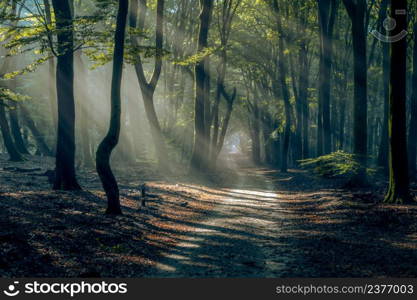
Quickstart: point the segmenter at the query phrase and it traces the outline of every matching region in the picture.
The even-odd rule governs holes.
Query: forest
[[[0,0],[0,277],[325,277],[417,277],[417,1],[402,0]]]

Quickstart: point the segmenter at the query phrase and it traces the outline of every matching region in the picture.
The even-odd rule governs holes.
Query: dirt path
[[[285,174],[269,169],[256,168],[234,161],[210,183],[186,176],[166,180],[151,178],[143,165],[119,175],[124,215],[114,219],[103,214],[107,204],[95,171],[79,170],[80,179],[86,191],[74,193],[52,191],[46,177],[37,175],[51,169],[54,160],[37,157],[22,163],[12,163],[0,157],[1,180],[0,207],[0,275],[11,277],[73,277],[84,276],[121,277],[417,277],[417,204],[389,205],[382,203],[386,183],[382,182],[365,189],[343,189],[343,182],[336,179],[322,179],[300,170],[293,170]],[[146,181],[153,197],[145,208],[138,208],[139,185]],[[23,173],[16,168],[38,170]],[[417,195],[417,185],[412,185],[412,192]]]
[[[262,174],[257,174],[255,169],[238,170],[238,184],[230,189],[220,189],[218,193],[221,197],[214,210],[206,220],[198,224],[197,228],[186,238],[181,241],[175,248],[168,252],[162,253],[163,258],[156,266],[151,275],[155,277],[276,277],[291,274],[292,267],[298,258],[292,254],[290,244],[282,244],[283,228],[288,226],[286,211],[280,204],[281,196],[274,191],[274,183]]]

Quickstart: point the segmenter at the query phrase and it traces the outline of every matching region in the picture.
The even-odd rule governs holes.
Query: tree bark
[[[207,151],[209,143],[205,138],[206,129],[205,110],[205,87],[206,79],[209,74],[206,74],[206,57],[197,63],[195,67],[195,101],[194,122],[195,126],[194,139],[194,143],[191,161],[191,167],[198,171],[203,171],[207,167],[208,151]],[[211,17],[213,6],[213,1],[209,0],[200,0],[201,13],[200,14],[200,23],[197,47],[197,52],[202,53],[208,46],[208,36]]]
[[[310,115],[308,99],[309,73],[309,68],[307,52],[307,46],[304,40],[300,46],[300,51],[299,55],[300,61],[300,74],[299,83],[300,81],[299,90],[299,100],[301,108],[301,126],[300,130],[302,131],[302,158],[305,159],[309,157],[309,123]]]
[[[353,50],[354,54],[354,121],[353,128],[354,138],[353,143],[354,153],[360,167],[350,182],[354,185],[364,185],[367,181],[366,171],[367,161],[367,69],[365,17],[366,7],[366,0],[359,0],[355,1],[347,0],[343,0],[344,3],[352,23]]]
[[[7,120],[4,101],[1,101],[0,106],[0,129],[2,133],[4,142],[4,144],[9,155],[9,159],[12,161],[23,161],[24,159],[14,143],[12,137],[10,133],[10,128]]]
[[[389,90],[390,72],[390,47],[389,43],[383,43],[382,48],[383,56],[382,54],[383,84],[382,95],[384,104],[383,113],[384,113],[380,144],[378,154],[378,165],[383,168],[386,173],[388,173],[388,150],[389,146],[388,144],[389,136],[388,132],[389,112],[389,102],[390,94]],[[381,15],[385,16],[387,12],[389,0],[383,0],[381,7]],[[381,23],[380,29],[382,34],[387,34],[386,30]]]
[[[278,80],[280,84],[284,103],[285,117],[285,123],[284,136],[282,146],[281,172],[288,172],[288,156],[290,141],[292,118],[289,88],[286,81],[288,70],[286,62],[284,44],[284,37],[285,33],[283,31],[280,13],[280,11],[277,0],[273,0],[272,7],[273,8],[276,22],[276,27],[279,34],[278,45]],[[277,89],[275,90],[275,95],[278,96]]]
[[[260,157],[260,133],[261,135],[260,128],[260,117],[259,110],[257,102],[260,99],[255,99],[252,109],[251,116],[252,120],[251,124],[252,140],[252,159],[255,164],[259,164],[261,160]]]
[[[56,175],[53,188],[56,190],[77,190],[81,189],[77,181],[75,173],[75,113],[74,90],[74,69],[73,50],[74,46],[73,35],[73,23],[69,0],[52,0],[52,2],[56,18],[56,22],[58,47],[58,53],[56,77],[56,85],[58,105],[58,125],[56,155]]]
[[[149,82],[145,75],[142,61],[140,55],[137,56],[137,61],[134,66],[141,90],[146,114],[150,127],[151,132],[160,169],[165,171],[169,171],[169,166],[167,152],[162,131],[154,105],[154,95],[157,84],[159,80],[162,68],[163,27],[164,19],[164,0],[157,0],[156,25],[156,33],[155,46],[156,50],[154,70],[151,78]],[[147,12],[147,0],[132,0],[130,9],[129,24],[130,28],[138,28],[143,29],[145,25],[145,20]],[[131,42],[137,47],[139,47],[138,39],[134,36]],[[138,18],[138,9],[139,11],[139,21]]]
[[[412,201],[409,191],[408,163],[407,154],[406,123],[406,102],[407,46],[407,39],[404,38],[397,42],[391,43],[391,61],[390,84],[390,92],[389,131],[389,173],[389,185],[385,200],[386,203],[404,203]],[[407,30],[407,14],[399,14],[396,12],[402,10],[407,11],[407,0],[396,0],[391,2],[391,17],[396,20],[397,26],[393,32],[394,35]]]
[[[411,99],[411,116],[409,126],[409,131],[408,135],[409,141],[408,149],[409,159],[409,164],[410,176],[415,179],[416,173],[416,168],[417,134],[417,21],[414,25],[414,33],[413,64],[412,87],[413,88]]]
[[[36,126],[34,121],[31,118],[28,111],[27,110],[23,105],[20,105],[19,107],[21,114],[22,120],[29,129],[30,130],[37,145],[38,151],[42,154],[48,156],[53,156],[53,154],[51,150],[48,146],[43,137],[43,136]]]
[[[53,83],[56,77],[56,73],[55,58],[51,57],[48,62],[48,98],[49,98],[52,120],[52,126],[53,134],[56,135],[57,131],[57,123],[58,125],[57,116],[57,109],[56,88]],[[50,1],[48,0],[43,0],[44,5],[45,9],[45,13],[46,21],[48,25],[52,25],[52,19]],[[52,32],[48,32],[48,38],[51,42],[53,39]],[[52,56],[51,50],[50,52],[51,56]]]
[[[75,54],[75,59],[77,67],[78,67],[77,71],[78,78],[76,81],[76,95],[78,107],[79,121],[79,132],[81,140],[81,147],[82,159],[83,165],[87,168],[91,168],[94,166],[93,159],[90,147],[89,118],[87,108],[89,102],[88,91],[88,85],[85,90],[85,83],[87,79],[86,74],[84,63],[82,59],[82,54],[80,49]]]
[[[25,145],[21,132],[20,124],[18,114],[18,106],[16,106],[16,107],[9,110],[10,127],[14,142],[18,151],[22,154],[30,154]]]
[[[318,115],[319,121],[317,146],[318,148],[317,153],[322,154],[327,154],[331,152],[331,131],[330,108],[331,84],[331,73],[333,49],[333,32],[338,6],[338,1],[332,0],[318,0],[319,21],[320,27],[320,41],[321,45],[320,58],[319,89],[319,100],[321,108]]]
[[[14,107],[10,107],[8,111],[9,113],[10,126],[11,132],[15,146],[19,153],[28,155],[30,154],[26,147],[25,143],[22,136],[18,113],[19,107],[18,105],[14,105]],[[16,79],[12,79],[11,82],[11,88],[14,92],[16,89]]]
[[[108,200],[108,204],[106,214],[121,214],[118,184],[110,166],[110,157],[113,150],[117,145],[119,140],[121,123],[121,85],[123,69],[124,53],[125,33],[129,3],[128,0],[120,0],[117,17],[116,29],[114,41],[113,67],[111,89],[111,113],[109,129],[105,137],[98,147],[96,155],[96,167]]]

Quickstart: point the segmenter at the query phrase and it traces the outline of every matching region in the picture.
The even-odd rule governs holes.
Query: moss
[[[357,174],[360,170],[360,165],[354,154],[347,153],[343,151],[337,151],[332,153],[315,158],[300,160],[300,166],[305,169],[309,170],[318,175],[323,177],[330,178],[337,178],[342,177],[350,178]],[[367,169],[367,173],[371,175],[375,173],[375,169]]]

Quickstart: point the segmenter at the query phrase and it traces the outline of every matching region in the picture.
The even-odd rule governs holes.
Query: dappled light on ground
[[[138,277],[142,276],[157,277],[319,277],[416,276],[417,222],[417,207],[412,205],[389,206],[381,204],[382,192],[377,188],[350,191],[342,188],[337,181],[320,179],[305,172],[292,170],[288,173],[281,173],[274,170],[253,167],[238,161],[230,162],[232,169],[224,170],[212,181],[199,182],[196,178],[184,176],[161,178],[143,168],[119,171],[123,216],[111,217],[104,215],[106,201],[96,176],[90,170],[82,169],[79,174],[89,191],[74,192],[52,192],[46,176],[41,176],[53,163],[50,159],[38,158],[30,162],[16,163],[2,161],[2,193],[0,197],[0,268],[2,276],[31,276],[68,277],[80,276],[91,277]],[[148,186],[146,207],[141,207],[140,186],[144,182]],[[132,176],[136,172],[143,172],[136,177]]]

